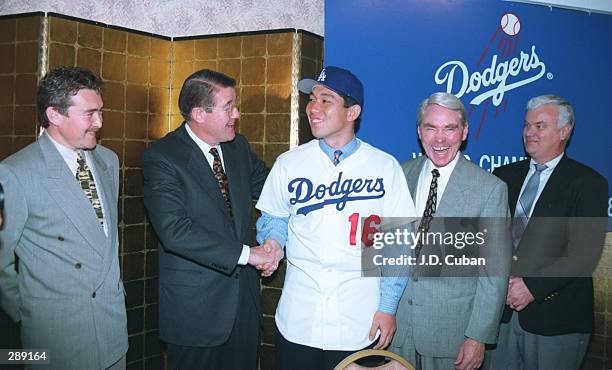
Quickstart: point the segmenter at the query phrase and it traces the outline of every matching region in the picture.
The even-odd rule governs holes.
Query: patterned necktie
[[[426,202],[426,206],[418,229],[421,233],[422,236],[418,238],[417,244],[415,248],[415,257],[419,258],[418,257],[420,253],[423,246],[421,241],[426,237],[422,234],[426,234],[429,229],[430,224],[436,211],[437,201],[437,194],[438,182],[437,180],[440,175],[439,171],[436,168],[431,171],[432,176],[432,180],[430,186],[428,197]]]
[[[512,223],[512,239],[514,248],[517,248],[521,238],[527,226],[529,219],[529,213],[532,207],[537,194],[540,182],[540,173],[549,167],[543,164],[534,164],[535,171],[529,179],[521,196],[517,205]]]
[[[91,172],[88,167],[80,151],[77,151],[77,161],[78,167],[76,173],[76,178],[78,182],[79,182],[84,193],[91,203],[93,207],[101,226],[105,225],[104,224],[104,219],[103,212],[99,198],[95,182]]]
[[[214,176],[217,181],[218,185],[231,217],[233,217],[230,199],[229,190],[229,186],[228,179],[224,171],[221,160],[220,156],[217,149],[213,147],[209,152],[213,157],[213,170]]]
[[[332,163],[333,161],[334,166],[338,165],[338,164],[340,161],[340,156],[343,154],[341,150],[338,150],[334,151],[334,157]]]

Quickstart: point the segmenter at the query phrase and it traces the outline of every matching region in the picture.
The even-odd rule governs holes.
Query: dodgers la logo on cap
[[[325,70],[325,68],[324,68],[319,75],[319,78],[318,76],[317,81],[322,82],[320,81],[325,81],[326,77]]]
[[[310,94],[315,86],[318,85],[324,86],[334,91],[339,94],[347,96],[353,99],[361,106],[363,106],[364,98],[363,86],[360,80],[351,72],[345,69],[333,66],[330,66],[323,68],[316,80],[310,79],[303,79],[298,82],[298,88],[302,93]]]

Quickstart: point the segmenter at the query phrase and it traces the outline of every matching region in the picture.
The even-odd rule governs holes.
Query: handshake
[[[279,243],[273,239],[266,239],[263,244],[263,245],[250,248],[250,253],[248,263],[261,271],[261,276],[267,277],[273,274],[278,267],[280,260],[284,257],[284,253]]]

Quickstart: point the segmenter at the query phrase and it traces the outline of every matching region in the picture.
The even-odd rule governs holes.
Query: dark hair
[[[361,119],[363,111],[363,107],[353,98],[349,96],[339,93],[338,94],[343,98],[344,102],[344,108],[349,108],[355,105],[360,105],[361,109],[362,107],[362,111],[360,114],[354,122],[354,131],[355,133],[359,130],[360,126]]]
[[[40,125],[46,128],[50,124],[46,113],[47,107],[54,107],[63,115],[67,115],[71,97],[76,95],[80,90],[85,89],[93,90],[100,94],[103,85],[103,81],[89,69],[78,67],[59,67],[46,74],[40,81],[38,85],[37,96],[37,114]]]
[[[186,121],[189,121],[192,109],[196,107],[203,107],[207,112],[211,112],[214,105],[215,90],[219,87],[235,87],[236,81],[232,78],[222,73],[206,69],[203,69],[192,74],[184,82],[179,95],[179,107],[181,114]]]

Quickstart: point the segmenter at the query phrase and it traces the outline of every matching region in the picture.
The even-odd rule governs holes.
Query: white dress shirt
[[[438,181],[436,210],[437,209],[451,175],[458,161],[460,155],[463,155],[459,150],[454,159],[445,166],[439,168],[434,165],[432,161],[428,158],[425,162],[419,175],[415,197],[415,205],[417,214],[422,215],[425,209],[432,179],[431,171],[435,168],[437,168],[440,174]]]
[[[538,189],[534,200],[531,208],[526,215],[530,217],[537,202],[546,184],[554,170],[560,161],[564,154],[562,153],[547,163],[543,163],[548,167],[540,173],[540,179]],[[524,180],[518,199],[519,199],[523,192],[530,177],[534,174],[535,170],[535,166],[534,165],[538,163],[531,158],[529,170]]]
[[[212,146],[207,143],[199,138],[190,128],[189,124],[185,125],[188,135],[191,137],[202,152],[207,160],[212,172],[214,158],[212,154],[210,154],[210,149],[214,147],[219,153],[224,171],[225,171],[225,168],[222,150],[220,145]],[[250,254],[250,247],[246,245],[243,245],[243,249],[237,264],[240,265],[247,265]]]

